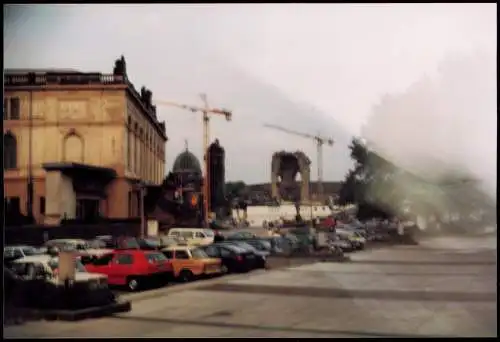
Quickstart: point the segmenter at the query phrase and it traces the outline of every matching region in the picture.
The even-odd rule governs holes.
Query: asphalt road
[[[389,247],[363,251],[352,255],[351,261],[342,263],[320,262],[249,274],[195,284],[153,297],[135,297],[131,312],[110,317],[80,322],[33,322],[20,326],[6,327],[3,332],[5,337],[176,337],[414,337],[444,336],[457,337],[497,336],[496,265],[496,243],[458,239],[450,241],[424,240],[419,246],[407,246]]]

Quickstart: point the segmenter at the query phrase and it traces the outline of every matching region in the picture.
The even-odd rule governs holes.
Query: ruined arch
[[[80,163],[84,163],[84,141],[83,137],[74,130],[70,130],[65,136],[63,140],[63,161],[66,162]]]
[[[309,199],[310,173],[310,160],[302,151],[291,152],[281,151],[273,154],[272,159],[271,185],[272,187],[272,196],[279,201],[283,199],[289,199],[295,197],[300,197],[300,202],[307,202]],[[301,182],[296,182],[297,173],[300,173],[301,178]]]
[[[3,154],[4,160],[4,170],[9,170],[17,168],[17,140],[15,136],[9,131],[6,132],[8,133],[4,133],[4,150]]]

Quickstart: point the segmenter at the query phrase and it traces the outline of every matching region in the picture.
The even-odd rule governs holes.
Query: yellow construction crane
[[[322,200],[324,196],[323,184],[322,182],[323,178],[322,172],[323,166],[322,145],[326,144],[333,147],[334,140],[330,138],[320,137],[322,136],[298,132],[281,127],[276,125],[270,124],[264,124],[264,127],[270,128],[281,131],[285,133],[291,134],[302,137],[312,139],[316,143],[317,147],[317,155],[318,161],[317,159],[318,185],[318,191]]]
[[[204,179],[203,184],[204,218],[204,224],[208,227],[209,218],[210,184],[209,149],[208,150],[209,142],[209,115],[213,114],[218,115],[223,115],[227,121],[230,121],[232,117],[232,112],[226,109],[212,108],[209,107],[206,94],[199,94],[204,103],[204,107],[191,106],[171,101],[155,101],[155,104],[160,105],[177,107],[178,108],[188,110],[194,113],[203,113],[203,137],[204,159]]]

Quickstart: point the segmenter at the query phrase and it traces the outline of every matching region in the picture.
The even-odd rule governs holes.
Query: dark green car
[[[245,240],[254,239],[258,238],[257,235],[250,232],[244,231],[239,231],[241,232],[236,232],[227,236],[226,239],[227,240]]]

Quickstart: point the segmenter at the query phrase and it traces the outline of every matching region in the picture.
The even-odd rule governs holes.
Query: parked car
[[[199,247],[209,256],[213,258],[218,258],[221,260],[223,272],[236,273],[243,272],[247,272],[255,268],[256,268],[256,256],[251,252],[233,244],[223,243],[218,243]]]
[[[112,249],[98,248],[90,248],[90,249],[75,251],[77,256],[84,266],[103,256],[112,252],[114,251]]]
[[[30,280],[39,277],[45,277],[50,281],[57,284],[59,281],[58,273],[59,269],[59,257],[44,254],[27,256],[16,260],[12,263],[12,269],[15,273],[24,278]],[[78,258],[75,261],[75,277],[74,281],[77,283],[87,283],[91,287],[107,287],[107,276],[100,274],[89,274]]]
[[[204,250],[197,247],[183,246],[173,246],[162,249],[162,252],[165,256],[172,264],[174,277],[183,282],[187,282],[203,276],[210,276],[220,274],[222,273],[221,260],[217,258],[213,258],[207,255]]]
[[[40,254],[42,253],[35,248],[30,246],[24,245],[13,245],[11,246],[5,246],[4,249],[4,254],[3,258],[5,266],[9,267],[12,262],[18,259],[28,256]]]
[[[249,239],[247,240],[240,240],[243,242],[253,247],[257,250],[259,251],[271,253],[272,249],[272,244],[270,240],[271,239]],[[239,241],[237,240],[227,240],[230,241]]]
[[[59,257],[46,254],[34,255],[15,260],[12,264],[12,269],[23,281],[23,285],[19,292],[23,297],[24,305],[32,307],[56,309],[79,309],[110,304],[114,301],[115,297],[108,287],[107,275],[88,273],[85,268],[77,258],[75,261],[75,270],[74,277],[69,288],[63,285],[64,283],[59,276]]]
[[[289,230],[288,234],[293,234],[297,240],[297,245],[296,249],[299,250],[306,251],[310,249],[310,247],[316,247],[316,243],[317,241],[316,236],[317,232],[316,229],[309,227],[296,227],[298,228],[293,228]]]
[[[115,237],[108,235],[98,236],[90,243],[93,245],[100,244],[100,248],[113,249],[129,249],[152,250],[157,250],[159,249],[157,241],[152,239],[144,238],[127,237],[125,236]]]
[[[228,235],[226,238],[226,240],[245,240],[258,238],[259,237],[255,234],[247,231],[241,231]]]
[[[267,251],[263,251],[259,250],[250,244],[247,243],[247,241],[230,240],[228,241],[220,242],[223,243],[232,244],[236,245],[241,248],[254,254],[255,256],[255,267],[258,268],[266,268],[267,266],[267,260],[271,252]]]
[[[270,252],[273,254],[279,255],[281,254],[288,255],[300,249],[300,240],[296,236],[292,234],[287,233],[279,236],[272,236],[259,238],[258,240],[267,241],[271,244],[271,248]]]
[[[51,248],[55,247],[59,249],[60,250],[82,250],[89,249],[90,247],[89,243],[85,240],[81,239],[55,239],[47,241],[43,246],[47,248]]]
[[[273,236],[271,237],[266,237],[262,239],[259,239],[259,241],[263,241],[268,242],[270,246],[270,250],[269,251],[272,255],[279,254],[285,254],[289,252],[290,250],[289,246],[289,242],[283,237],[282,236],[276,237],[277,236]]]
[[[354,250],[354,248],[353,244],[349,241],[345,239],[341,239],[339,236],[335,235],[332,239],[329,240],[329,245],[338,248],[344,252],[350,252]]]
[[[358,235],[360,235],[365,238],[367,238],[368,234],[365,228],[362,227],[358,225],[352,224],[341,224],[343,225],[338,225],[340,226],[336,229],[347,230],[358,233]]]
[[[336,230],[335,234],[342,239],[348,241],[352,244],[354,249],[364,249],[367,240],[358,233],[357,232],[344,229],[336,229]]]
[[[164,235],[163,235],[158,238],[160,239],[162,248],[179,245],[187,245],[187,243],[185,239],[181,237],[176,237]]]
[[[92,273],[98,273],[107,275],[109,284],[122,286],[124,285],[131,291],[135,291],[141,289],[147,282],[156,281],[166,282],[173,278],[173,268],[171,263],[161,252],[155,251],[146,251],[138,249],[125,249],[121,250],[116,250],[100,257],[85,266],[87,270]]]
[[[171,228],[168,232],[167,236],[176,238],[179,237],[183,238],[188,244],[193,245],[206,245],[210,244],[214,242],[214,235],[215,237],[214,231],[210,229],[196,228]]]

